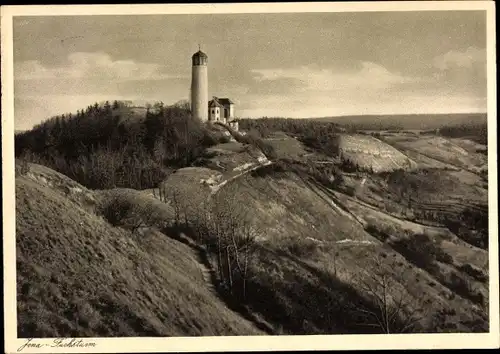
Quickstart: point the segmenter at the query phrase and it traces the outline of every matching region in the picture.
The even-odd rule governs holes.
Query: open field
[[[276,132],[264,140],[269,143],[274,148],[278,158],[282,159],[299,160],[303,160],[310,152],[305,148],[303,144],[293,137],[281,132]]]
[[[479,174],[483,169],[487,169],[487,156],[477,151],[485,148],[485,147],[465,139],[447,139],[436,136],[424,136],[412,137],[407,135],[403,136],[396,135],[390,137],[388,136],[384,137],[385,141],[398,148],[415,152],[428,158],[436,160],[439,162],[452,165],[456,167],[472,171]]]

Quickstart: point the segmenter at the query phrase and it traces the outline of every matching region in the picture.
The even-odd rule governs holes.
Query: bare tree
[[[210,216],[210,223],[213,236],[214,234],[217,250],[217,260],[220,279],[226,284],[229,291],[234,294],[235,290],[239,292],[244,300],[247,295],[247,284],[249,273],[249,263],[254,251],[255,239],[258,233],[258,231],[252,222],[247,208],[241,204],[242,196],[237,194],[236,190],[229,188],[217,196],[213,201]]]
[[[374,304],[373,308],[358,308],[358,311],[363,314],[367,321],[361,325],[364,325],[378,328],[384,333],[402,333],[411,332],[424,315],[420,315],[423,311],[418,301],[412,298],[403,287],[399,285],[393,274],[389,274],[384,270],[383,259],[378,256],[374,256],[374,266],[362,276],[358,280],[360,287]],[[400,275],[398,279],[404,281],[404,276]]]
[[[153,155],[155,162],[162,167],[166,156],[166,151],[165,144],[163,140],[163,138],[159,138],[154,142],[153,151]]]
[[[177,190],[173,189],[168,193],[167,198],[171,200],[174,211],[175,225],[178,226],[180,225],[180,212],[181,208],[179,194]]]

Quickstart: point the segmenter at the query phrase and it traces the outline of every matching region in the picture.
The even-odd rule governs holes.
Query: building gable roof
[[[227,105],[234,104],[234,102],[233,102],[228,98],[217,98],[217,99],[221,104],[226,106]]]
[[[209,106],[215,105],[221,107],[226,107],[226,108],[235,103],[228,98],[219,98],[214,96],[213,98],[214,99],[209,102]]]
[[[223,108],[224,106],[215,98],[209,102],[209,107],[219,107]]]

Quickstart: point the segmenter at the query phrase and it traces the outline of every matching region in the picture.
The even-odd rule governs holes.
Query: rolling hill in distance
[[[313,118],[312,119],[331,122],[341,125],[351,125],[363,129],[371,130],[372,129],[393,129],[416,130],[424,130],[437,129],[446,126],[487,124],[487,113],[454,113],[452,114],[416,114],[394,115],[356,115],[329,117]]]

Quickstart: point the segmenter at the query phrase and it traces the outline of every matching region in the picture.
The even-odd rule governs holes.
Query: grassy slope
[[[465,242],[452,233],[447,228],[439,227],[434,227],[399,219],[394,217],[374,208],[370,208],[353,198],[337,193],[349,209],[368,224],[373,226],[375,229],[380,230],[389,236],[389,241],[393,241],[405,239],[407,234],[424,234],[429,236],[440,247],[452,257],[451,261],[457,268],[464,265],[469,264],[481,270],[484,274],[488,274],[488,252],[480,248],[471,245]],[[473,283],[475,287],[487,296],[487,284],[476,282],[472,278],[468,280]]]
[[[373,256],[379,253],[385,259],[384,266],[401,291],[406,292],[409,301],[426,309],[425,319],[421,324],[421,330],[460,331],[481,331],[485,329],[486,316],[483,308],[456,294],[448,288],[449,274],[457,271],[446,264],[437,263],[437,269],[443,273],[437,276],[413,264],[389,245],[383,244],[366,232],[356,219],[367,215],[372,220],[389,224],[399,232],[409,231],[417,233],[424,231],[440,241],[443,248],[453,253],[457,267],[467,262],[484,270],[485,251],[474,248],[449,234],[442,236],[440,232],[392,218],[386,220],[381,213],[372,213],[349,204],[292,173],[274,173],[271,168],[269,172],[261,171],[246,175],[228,184],[219,191],[223,199],[236,199],[237,203],[245,206],[260,232],[257,250],[251,266],[253,274],[249,287],[250,296],[249,307],[263,316],[270,322],[287,333],[351,333],[369,330],[354,324],[356,313],[352,308],[353,304],[367,301],[357,281],[362,273],[368,269],[374,269]],[[446,191],[467,195],[471,192],[469,184],[458,186],[454,182]],[[370,194],[385,196],[389,186],[367,183],[372,189]],[[438,172],[444,173],[437,188],[450,184],[449,172]],[[200,178],[191,178],[193,186],[185,189],[187,194],[200,194],[192,191]],[[424,178],[422,185],[434,185],[435,174]],[[467,278],[484,293],[484,285]],[[435,190],[424,190],[424,194],[435,195]],[[347,238],[355,242],[342,243]],[[440,322],[436,322],[440,312],[442,316]],[[181,183],[170,180],[171,185]],[[336,253],[335,268],[332,261]],[[291,158],[301,159],[298,155]]]
[[[311,188],[307,181],[292,173],[281,173],[276,176],[262,176],[252,173],[232,182],[227,188],[221,189],[221,193],[229,198],[233,193],[237,193],[236,199],[246,204],[257,228],[266,232],[263,238],[276,240],[280,239],[285,241],[290,239],[310,237],[315,239],[327,241],[338,241],[347,238],[359,240],[371,240],[372,238],[344,212],[336,206],[332,206],[324,194],[319,190]]]
[[[471,205],[478,204],[487,205],[487,185],[476,175],[466,171],[453,171],[434,169],[425,172],[417,171],[405,173],[400,180],[388,181],[381,175],[371,175],[362,186],[361,184],[362,178],[349,177],[345,179],[347,185],[358,190],[356,195],[359,199],[383,209],[396,213],[403,213],[407,206],[407,199],[401,197],[399,190],[400,186],[412,183],[418,188],[412,194],[412,205],[416,208],[423,208],[429,205],[438,205],[445,210],[450,205],[459,209]]]
[[[475,320],[484,323],[484,311],[466,299],[457,296],[431,274],[412,264],[394,249],[377,241],[363,230],[358,223],[329,207],[328,203],[340,201],[315,193],[292,175],[257,177],[248,176],[236,182],[239,193],[255,214],[255,219],[265,231],[265,238],[253,264],[253,270],[256,274],[252,285],[261,293],[269,293],[268,301],[257,301],[252,305],[255,311],[265,313],[292,333],[350,333],[368,330],[345,318],[341,320],[337,316],[354,318],[356,314],[351,307],[366,300],[358,280],[367,269],[374,269],[373,259],[376,254],[382,254],[384,267],[391,278],[399,285],[390,290],[394,296],[397,291],[405,291],[409,303],[426,308],[426,319],[421,323],[422,329],[434,327],[433,315],[441,311],[449,311],[444,322],[448,325],[453,322],[456,327],[447,330],[471,331]],[[458,240],[454,239],[455,251],[466,254],[471,248]],[[346,238],[372,243],[337,243]],[[286,316],[279,319],[274,312],[278,307]],[[484,251],[475,248],[476,256],[484,256]],[[309,242],[306,237],[316,238],[320,243]],[[349,212],[357,212],[352,206],[348,205]],[[297,244],[298,249],[290,249],[291,244]],[[483,290],[484,284],[477,284]]]
[[[420,136],[416,137],[404,136],[396,136],[392,137],[385,137],[385,140],[394,146],[405,151],[416,152],[424,156],[446,164],[451,164],[457,167],[470,170],[475,172],[479,172],[481,168],[487,167],[487,159],[485,155],[477,153],[474,149],[475,145],[471,144],[465,139],[447,139],[442,137],[430,136]],[[481,147],[478,143],[477,148]]]
[[[46,175],[43,180],[26,176],[16,179],[16,216],[18,319],[18,333],[19,337],[70,336],[136,336],[247,335],[260,333],[252,325],[228,309],[207,284],[195,255],[190,248],[159,233],[152,231],[139,235],[133,235],[120,228],[114,228],[75,199],[73,201],[65,194],[61,175],[39,166],[32,166],[32,175],[39,176],[40,170]],[[81,190],[86,193],[85,187],[79,186]]]
[[[347,202],[320,187],[291,173],[273,173],[251,173],[229,183],[218,192],[222,197],[235,198],[248,210],[261,233],[251,265],[252,276],[249,280],[249,307],[274,325],[276,332],[295,333],[356,333],[374,331],[369,328],[359,326],[356,307],[368,306],[366,294],[359,288],[359,280],[367,270],[375,269],[373,257],[377,254],[384,259],[383,266],[395,283],[390,294],[404,293],[414,307],[422,306],[426,309],[420,330],[459,331],[485,331],[487,322],[485,309],[456,294],[446,287],[447,276],[456,270],[447,264],[437,264],[443,275],[439,277],[414,265],[388,244],[381,242],[366,232],[357,218],[366,218],[388,224],[400,231],[419,229],[416,225],[409,225]],[[200,212],[197,207],[208,195],[210,190],[199,182],[219,173],[213,170],[200,168],[181,169],[169,177],[164,185],[178,187],[183,200],[191,200],[190,213]],[[210,315],[216,306],[196,313],[190,312],[191,301],[181,287],[171,286],[177,302],[173,306],[183,312],[175,318],[196,318],[202,330],[220,331],[231,319],[232,314],[221,304],[217,310],[218,316]],[[455,194],[468,197],[475,183],[471,176],[469,183],[457,184],[456,178],[463,172],[435,172],[446,174],[436,180],[436,175],[423,176],[421,185],[432,186],[445,192],[444,201],[455,199]],[[172,259],[180,254],[190,254],[189,249],[159,234],[152,234],[153,240],[148,255],[152,254],[155,261],[151,264],[141,260],[144,267],[158,267],[158,259]],[[441,239],[443,247],[453,255],[458,264],[469,263],[481,268],[484,252],[465,245],[455,238],[447,239],[437,231],[432,235]],[[381,180],[369,180],[363,193],[367,202],[382,197],[381,202],[393,193],[390,186]],[[193,276],[197,263],[184,257],[185,264],[167,269],[179,276],[186,270],[184,287],[203,288],[199,278]],[[104,221],[100,221],[107,228],[118,234],[106,238],[106,242],[116,248],[112,240],[119,237],[128,241],[127,251],[133,247],[143,251],[146,238],[131,239],[128,234],[109,227]],[[130,301],[113,300],[136,316],[142,314],[140,298],[127,294]],[[137,278],[137,289],[145,289],[144,285],[124,259],[115,272],[127,272],[124,279]],[[165,271],[150,276],[149,285],[161,283],[163,287],[168,281],[181,284]],[[252,327],[244,325],[240,318],[232,318],[239,327],[232,327],[236,333],[247,333]],[[143,205],[148,197],[144,194],[140,197],[132,191],[126,191],[137,203]],[[435,189],[421,190],[419,197],[427,197],[434,202]],[[88,214],[74,215],[74,220],[95,220],[95,215]],[[119,288],[110,287],[108,297],[119,296]],[[153,210],[163,209],[158,214],[173,212],[155,203]],[[26,220],[42,220],[41,213]],[[301,155],[286,146],[291,155]],[[151,322],[150,327],[154,328],[161,320]],[[352,239],[355,243],[341,243],[345,239]],[[122,248],[112,254],[122,254],[126,248]],[[196,297],[193,303],[205,303]],[[210,292],[203,294],[214,301]],[[148,319],[150,314],[145,312],[144,316]],[[143,307],[149,309],[149,303]]]
[[[264,140],[273,147],[278,158],[282,159],[303,160],[305,156],[312,154],[303,144],[296,139],[287,135],[282,132],[275,132]]]
[[[389,145],[384,142],[369,135],[351,135],[343,134],[340,138],[340,147],[343,157],[349,159],[361,167],[366,168],[372,168],[374,172],[390,171],[396,169],[403,168],[405,169],[415,167],[416,163],[403,154],[398,150]]]

